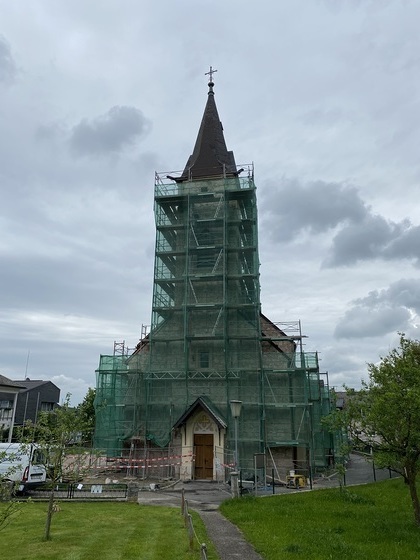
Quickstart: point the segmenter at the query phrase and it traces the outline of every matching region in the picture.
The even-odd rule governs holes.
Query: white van
[[[44,464],[42,452],[36,444],[6,443],[0,443],[0,480],[14,482],[17,486],[17,490],[21,492],[46,482],[46,469]]]

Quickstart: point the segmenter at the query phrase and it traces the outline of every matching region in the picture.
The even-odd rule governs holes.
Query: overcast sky
[[[135,347],[143,324],[150,324],[155,229],[153,213],[154,172],[182,170],[192,151],[206,101],[208,65],[218,69],[214,77],[216,100],[228,148],[234,151],[237,164],[254,162],[259,210],[262,310],[273,322],[301,320],[307,352],[318,350],[332,387],[357,386],[366,375],[366,362],[374,362],[398,343],[398,330],[419,339],[420,291],[420,37],[420,4],[419,0],[187,0],[153,2],[144,0],[35,0],[0,1],[0,373],[13,379],[51,379],[77,403],[94,383],[100,354],[112,354],[114,339]]]

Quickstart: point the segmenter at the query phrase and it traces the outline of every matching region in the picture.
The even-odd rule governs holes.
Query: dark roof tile
[[[233,152],[227,150],[222,127],[219,117],[214,97],[213,87],[214,83],[210,82],[209,87],[208,97],[202,120],[192,155],[189,158],[181,177],[177,179],[177,183],[187,180],[201,179],[209,177],[224,176],[237,176],[236,165]]]

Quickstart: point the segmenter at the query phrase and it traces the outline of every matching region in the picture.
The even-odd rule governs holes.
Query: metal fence
[[[283,493],[289,489],[307,489],[328,488],[351,485],[357,485],[377,482],[391,478],[396,478],[402,476],[389,468],[378,468],[371,455],[362,453],[352,453],[346,461],[342,470],[334,466],[327,470],[310,475],[307,470],[303,467],[287,471],[273,468],[266,468],[265,475],[260,471],[254,476],[246,478],[241,471],[239,479],[239,487],[241,495],[250,494],[272,494]]]
[[[109,500],[118,499],[126,499],[128,487],[127,484],[108,484],[60,483],[54,486],[54,494],[57,499],[92,500],[105,499]],[[28,491],[28,495],[32,498],[47,499],[51,491],[51,485],[44,485]]]

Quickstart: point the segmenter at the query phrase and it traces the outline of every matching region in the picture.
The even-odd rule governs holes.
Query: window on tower
[[[209,368],[210,364],[210,357],[209,352],[205,351],[199,353],[199,365],[200,369],[205,369]]]

